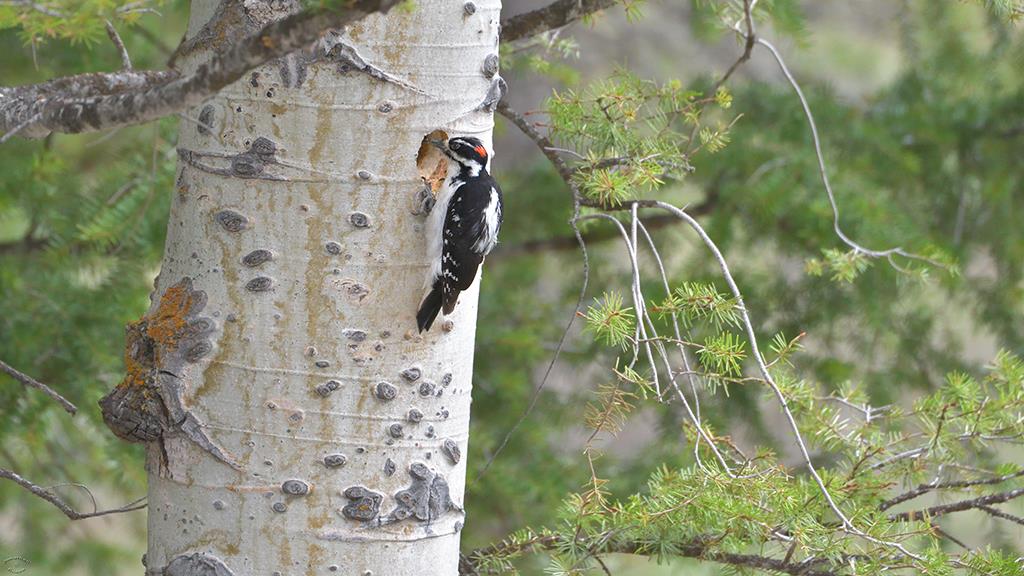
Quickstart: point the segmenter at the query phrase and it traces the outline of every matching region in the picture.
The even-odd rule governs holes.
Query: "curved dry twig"
[[[887,258],[893,266],[899,268],[892,259],[893,256],[900,256],[912,260],[922,261],[935,266],[945,267],[945,264],[925,256],[909,252],[900,247],[877,250],[870,249],[856,242],[847,236],[840,225],[840,211],[829,179],[816,123],[808,102],[799,84],[794,77],[776,47],[764,38],[756,37],[754,41],[768,50],[771,54],[799,100],[809,127],[816,156],[819,174],[826,192],[833,216],[833,230],[842,242],[855,251],[873,258]]]
[[[1024,487],[1008,491],[982,496],[975,498],[934,506],[919,510],[907,511],[890,515],[888,520],[895,521],[922,520],[928,518],[932,518],[946,514],[974,509],[983,509],[993,504],[1003,503],[1024,496]]]
[[[682,402],[687,415],[698,434],[709,446],[725,473],[734,479],[736,476],[708,432],[703,427],[698,416],[693,410],[688,400],[675,382],[675,373],[672,369],[667,357],[664,357],[665,364],[674,388]],[[642,294],[637,287],[639,283],[639,267],[636,261],[636,253],[631,242],[630,237],[622,223],[617,219],[607,214],[598,213],[585,215],[579,220],[602,219],[610,221],[617,226],[629,252],[633,266],[633,279],[634,305],[637,309],[637,315],[638,325],[642,322],[641,309],[644,309]],[[636,343],[637,347],[644,346],[652,369],[652,373],[657,379],[657,368],[650,351],[650,340],[646,335],[646,326],[643,331],[638,328],[643,340]]]
[[[132,70],[132,63],[125,45],[122,39],[116,29],[110,21],[106,19],[105,25],[108,36],[111,40],[118,52],[122,63],[122,69],[128,71]]]
[[[96,510],[87,513],[79,512],[66,502],[58,495],[26,479],[15,472],[0,468],[0,477],[13,481],[33,494],[55,506],[71,520],[78,520],[139,510],[146,507],[145,497],[137,499],[119,508],[103,510]],[[85,488],[77,483],[76,486]],[[92,500],[95,506],[95,499]]]
[[[0,361],[0,371],[4,372],[27,387],[31,387],[40,390],[55,401],[61,405],[63,409],[73,416],[77,413],[78,408],[72,403],[48,386],[21,372],[1,360]]]
[[[684,211],[668,203],[657,202],[658,207],[676,215],[694,230],[715,258],[730,290],[736,300],[742,323],[751,347],[751,353],[763,378],[770,388],[781,408],[800,451],[804,464],[815,482],[829,507],[840,520],[843,530],[872,543],[893,548],[908,557],[921,562],[923,557],[910,551],[900,543],[883,540],[870,535],[855,526],[835,501],[813,463],[806,445],[786,398],[772,376],[758,347],[756,335],[741,293],[720,250],[699,223]]]
[[[489,457],[474,479],[474,483],[478,482],[487,471],[507,444],[512,436],[533,411],[553,369],[563,349],[569,333],[580,311],[589,283],[589,258],[585,242],[578,226],[580,215],[580,193],[570,179],[566,179],[574,197],[574,208],[573,215],[569,222],[582,253],[582,280],[579,295],[574,309],[561,335],[555,351],[540,382],[533,391],[527,407],[514,424],[506,433],[498,447]],[[540,145],[544,142],[551,143],[531,126],[528,122],[505,102],[501,101],[498,106],[498,111],[513,122],[529,137]],[[563,161],[561,168],[568,170]]]
[[[977,480],[955,481],[940,482],[936,481],[926,484],[922,484],[917,487],[902,494],[896,496],[883,502],[878,507],[880,511],[884,511],[894,506],[935,490],[950,489],[959,489],[980,486],[999,484],[1014,479],[1024,477],[1024,469],[1016,472],[991,478]]]

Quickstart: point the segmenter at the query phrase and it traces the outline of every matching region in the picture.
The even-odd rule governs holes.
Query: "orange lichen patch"
[[[144,386],[152,365],[135,359],[143,354],[142,347],[146,345],[143,334],[145,324],[145,320],[140,320],[127,326],[127,340],[124,358],[126,374],[119,387],[132,386]]]
[[[190,279],[186,278],[167,289],[163,295],[157,308],[150,317],[143,319],[147,321],[146,334],[161,347],[173,348],[184,334],[185,329],[188,325],[188,317],[198,311],[194,309],[197,302],[197,292],[192,291]]]
[[[165,365],[165,355],[169,353],[178,353],[179,344],[185,338],[194,334],[189,319],[205,305],[205,298],[202,292],[193,291],[191,280],[184,278],[164,292],[156,309],[150,314],[128,325],[125,357],[126,375],[119,386],[144,386],[153,368]]]
[[[121,383],[99,401],[104,421],[115,435],[130,442],[152,442],[160,440],[169,429],[175,429],[217,459],[239,470],[233,457],[202,431],[202,423],[188,410],[179,382],[184,368],[199,361],[213,350],[214,346],[209,338],[215,329],[213,321],[196,315],[206,306],[205,292],[193,290],[191,280],[186,277],[166,290],[152,312],[127,327],[127,343],[125,355],[126,374]],[[166,458],[163,467],[173,458],[166,444],[161,452]]]
[[[447,158],[438,148],[431,144],[432,140],[446,141],[448,137],[447,133],[442,130],[435,130],[424,137],[417,155],[417,165],[420,176],[424,182],[428,184],[435,195],[443,183],[447,172]]]

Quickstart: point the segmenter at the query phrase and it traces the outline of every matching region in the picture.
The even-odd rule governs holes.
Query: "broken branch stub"
[[[167,289],[152,312],[126,327],[125,378],[99,402],[104,421],[114,434],[126,441],[140,443],[161,442],[167,436],[184,435],[219,460],[233,467],[238,467],[233,458],[207,435],[200,423],[185,405],[181,383],[182,372],[209,354],[214,349],[210,337],[214,330],[212,319],[199,316],[206,303],[206,294],[200,290],[194,290],[191,279],[186,277]]]

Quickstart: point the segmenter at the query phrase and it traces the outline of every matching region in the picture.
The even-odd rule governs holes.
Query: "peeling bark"
[[[497,51],[500,0],[477,0],[473,14],[449,0],[419,0],[413,13],[370,16],[309,50],[255,69],[189,114],[202,122],[183,124],[179,138],[179,165],[164,262],[150,313],[129,329],[131,350],[152,350],[146,365],[156,383],[134,411],[123,410],[132,387],[124,382],[103,402],[117,433],[149,443],[149,540],[147,576],[352,574],[358,576],[454,576],[457,572],[465,477],[477,288],[466,291],[445,330],[417,335],[415,317],[427,269],[422,202],[433,194],[416,161],[424,137],[435,132],[474,135],[490,143],[493,113],[479,106],[494,89],[487,62]],[[202,29],[216,9],[211,0],[194,0],[192,34]],[[162,370],[178,399],[162,394]],[[178,409],[189,416],[180,422],[164,415]],[[209,320],[195,334],[187,328],[201,319]],[[194,301],[179,303],[185,287]],[[219,453],[195,438],[206,437]]]

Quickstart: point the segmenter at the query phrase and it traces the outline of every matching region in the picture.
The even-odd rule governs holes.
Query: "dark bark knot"
[[[268,250],[262,249],[258,249],[250,252],[242,258],[242,264],[247,267],[252,268],[256,268],[273,259],[273,254]]]
[[[379,513],[380,507],[383,501],[383,495],[368,489],[361,486],[352,486],[344,491],[344,496],[351,501],[341,509],[342,515],[353,520],[368,521],[375,519]]]
[[[216,213],[214,216],[215,221],[223,227],[227,231],[233,233],[241,232],[249,227],[249,219],[243,215],[231,210],[223,210]]]
[[[355,329],[345,329],[343,333],[348,339],[354,342],[361,342],[365,341],[367,337],[367,333],[363,330]]]
[[[263,292],[271,290],[273,286],[273,281],[270,277],[260,276],[251,279],[245,284],[245,289],[250,292]]]
[[[292,496],[306,496],[310,491],[310,485],[305,481],[297,479],[290,479],[282,482],[281,490],[284,494]]]
[[[352,486],[342,493],[351,501],[341,511],[342,515],[351,519],[366,522],[375,520],[378,525],[390,524],[406,520],[417,520],[428,524],[451,510],[462,511],[451,499],[449,486],[445,478],[421,462],[414,462],[408,469],[411,480],[409,487],[394,493],[395,507],[388,515],[378,517],[384,496],[361,486]],[[385,464],[385,474],[389,476],[394,473],[394,462],[389,459]]]
[[[447,458],[452,465],[458,464],[461,458],[461,451],[457,443],[454,440],[446,439],[442,442],[441,451]]]
[[[439,518],[450,510],[459,510],[450,497],[449,485],[444,477],[430,469],[427,465],[421,462],[415,462],[409,466],[409,474],[412,479],[410,486],[398,492],[394,496],[397,506],[388,516],[381,519],[382,524],[393,523],[408,519],[414,519],[428,523]]]
[[[370,221],[369,216],[361,212],[352,212],[349,216],[349,220],[352,225],[357,228],[365,228],[370,226]]]
[[[508,88],[506,81],[499,75],[494,75],[484,99],[475,110],[492,113],[496,111],[498,105],[506,93]]]
[[[492,53],[485,58],[482,69],[483,74],[488,78],[493,78],[498,73],[500,61],[498,55]]]
[[[347,458],[344,454],[338,453],[332,453],[324,456],[323,461],[324,465],[328,468],[338,468],[345,465],[347,462]]]
[[[208,104],[202,108],[198,117],[197,130],[200,135],[209,135],[213,130],[213,126],[215,119],[215,109],[213,105]]]
[[[379,382],[376,386],[374,392],[377,398],[383,401],[389,401],[394,400],[397,395],[397,390],[394,385],[387,382]]]
[[[339,389],[341,385],[339,381],[335,380],[330,380],[315,386],[314,391],[321,397],[326,398]]]

